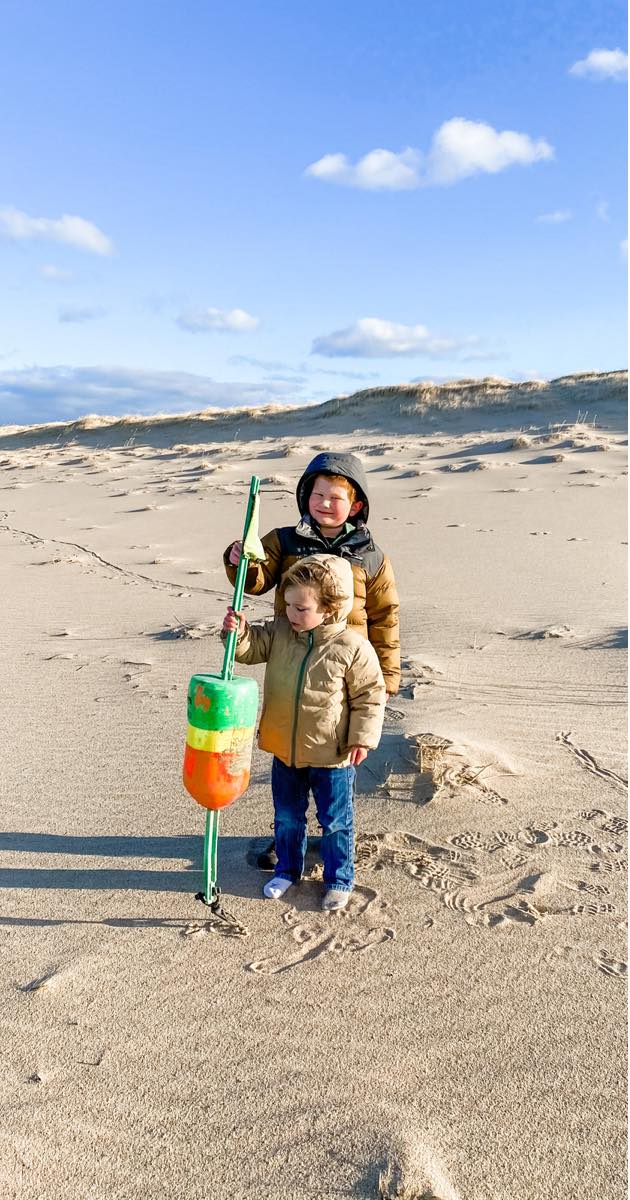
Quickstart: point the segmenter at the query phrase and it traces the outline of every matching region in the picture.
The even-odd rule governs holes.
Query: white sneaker
[[[292,881],[284,878],[275,877],[263,886],[263,893],[266,898],[274,900],[280,899],[292,885]]]
[[[337,911],[346,907],[348,903],[350,896],[349,892],[331,888],[326,891],[322,901],[322,910],[327,911]]]

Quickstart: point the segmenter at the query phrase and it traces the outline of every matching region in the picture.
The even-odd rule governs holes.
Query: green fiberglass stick
[[[188,725],[183,776],[184,785],[193,798],[207,810],[203,852],[203,890],[198,896],[209,906],[218,905],[217,868],[219,813],[245,791],[249,782],[251,757],[258,701],[258,687],[253,679],[233,675],[238,629],[227,634],[221,674],[197,674],[191,678],[188,693]],[[239,612],[243,603],[246,575],[250,559],[264,559],[264,549],[258,538],[259,495],[260,479],[252,476],[241,553],[237,571],[232,608]]]
[[[249,565],[250,557],[264,557],[264,551],[258,539],[258,519],[260,479],[254,475],[251,480],[247,511],[244,529],[241,554],[237,570],[232,606],[234,612],[240,612],[244,596],[246,575]],[[229,633],[226,640],[222,672],[222,678],[228,681],[232,678],[238,630]],[[257,555],[258,546],[263,553]],[[254,556],[247,551],[254,549]]]

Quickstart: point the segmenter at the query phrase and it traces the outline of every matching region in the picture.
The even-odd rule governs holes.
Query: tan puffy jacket
[[[354,578],[354,602],[348,618],[348,625],[368,639],[376,651],[388,693],[396,694],[400,681],[399,603],[391,561],[374,543],[368,530],[361,526],[335,551],[342,560],[350,562]],[[266,555],[265,561],[251,564],[246,575],[245,592],[250,595],[264,594],[279,583],[285,572],[304,555],[326,553],[326,543],[309,524],[308,520],[302,519],[297,527],[277,528],[262,537]],[[224,552],[224,563],[228,579],[234,585],[237,569],[228,561],[232,542]],[[276,591],[274,610],[277,615],[284,613],[284,604]]]
[[[386,691],[376,652],[366,639],[346,626],[346,615],[353,603],[352,571],[348,563],[334,556],[324,556],[346,593],[346,601],[333,618],[309,632],[294,633],[285,616],[247,626],[237,642],[236,659],[244,664],[267,662],[258,739],[260,747],[276,756],[287,765],[299,767],[311,766],[330,767],[347,765],[351,747],[377,748],[380,739],[384,715]]]

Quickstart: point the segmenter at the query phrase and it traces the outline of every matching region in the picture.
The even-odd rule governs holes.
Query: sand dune
[[[294,436],[303,436],[306,426],[322,432],[383,431],[395,428],[399,432],[411,432],[423,422],[455,420],[461,425],[465,417],[469,428],[479,425],[478,415],[492,413],[496,422],[505,417],[512,420],[518,414],[538,413],[546,420],[567,409],[578,424],[605,414],[623,423],[627,396],[627,371],[598,374],[576,374],[549,381],[536,380],[518,383],[500,379],[458,380],[443,384],[421,383],[372,388],[306,407],[275,405],[225,410],[208,408],[202,412],[174,415],[108,417],[91,415],[72,421],[26,426],[0,426],[0,446],[45,443],[66,438],[77,444],[103,444],[103,434],[107,434],[107,445],[121,444],[129,457],[141,453],[132,443],[139,434],[148,435],[153,445],[166,445],[178,432],[205,439],[210,432],[221,440],[228,434],[242,441],[266,436],[267,431],[281,433],[286,445],[266,451],[266,456],[284,456],[297,449]],[[173,444],[172,450],[194,453],[194,445]],[[238,453],[238,446],[232,446],[228,453]],[[197,453],[207,453],[202,444]]]
[[[2,770],[1,895],[3,1049],[0,1193],[12,1199],[205,1200],[404,1197],[440,1200],[617,1200],[623,1176],[627,849],[625,529],[626,461],[625,374],[518,384],[489,380],[371,390],[314,407],[147,418],[85,418],[65,425],[0,429],[0,585],[3,597],[1,720],[6,739]],[[221,819],[220,868],[224,912],[213,915],[197,903],[203,815],[180,785],[188,676],[220,665],[219,627],[229,595],[220,552],[241,530],[250,474],[262,477],[262,530],[295,521],[294,483],[309,457],[325,446],[358,452],[369,476],[373,535],[391,554],[401,589],[403,687],[388,705],[382,743],[360,769],[357,802],[357,887],[346,911],[323,915],[317,842],[309,849],[307,878],[278,905],[261,900],[262,873],[253,865],[270,832],[269,760],[256,752],[250,789]],[[252,619],[271,613],[268,594],[245,602]]]

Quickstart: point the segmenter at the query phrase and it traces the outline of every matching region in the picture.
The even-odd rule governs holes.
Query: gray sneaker
[[[340,910],[346,907],[349,901],[350,893],[346,891],[339,890],[334,888],[331,888],[326,891],[322,901],[322,910],[331,912]]]

